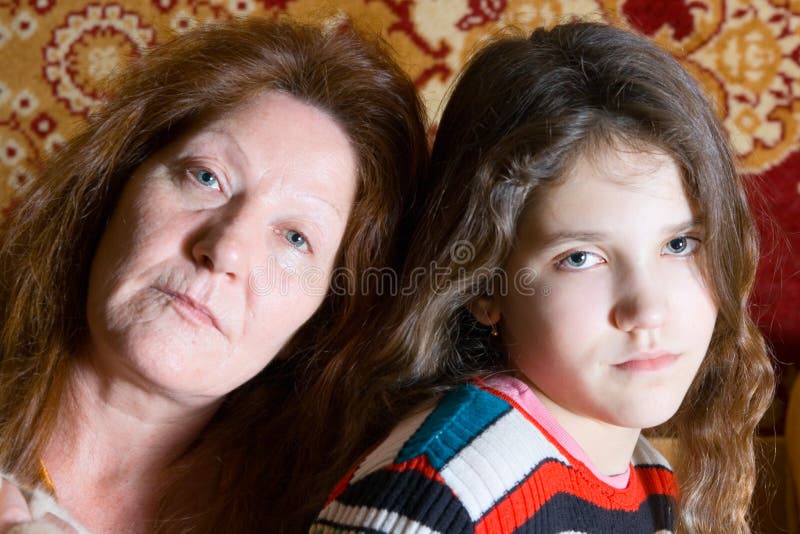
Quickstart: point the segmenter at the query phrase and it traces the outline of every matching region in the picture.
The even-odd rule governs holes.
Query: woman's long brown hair
[[[328,113],[346,133],[357,157],[359,188],[339,252],[338,269],[354,281],[369,267],[391,267],[402,254],[402,244],[394,239],[399,222],[427,166],[428,150],[423,113],[413,85],[378,42],[363,37],[347,24],[326,29],[263,19],[208,24],[155,48],[125,69],[108,103],[91,118],[86,128],[51,159],[0,230],[0,468],[31,484],[37,481],[40,456],[51,435],[73,356],[87,335],[85,304],[90,265],[101,234],[128,177],[147,158],[203,116],[235,108],[264,90],[285,92]],[[317,434],[318,427],[341,403],[338,391],[314,387],[319,373],[347,375],[336,359],[368,317],[379,296],[376,288],[350,283],[330,292],[316,314],[304,325],[265,371],[230,395],[201,436],[181,460],[165,489],[154,529],[166,531],[301,531],[304,515],[297,510],[321,498],[352,459],[336,446],[340,433],[357,432],[363,424]],[[320,400],[318,413],[308,413],[307,402]],[[364,437],[347,434],[343,441],[362,442]]]
[[[506,367],[502,348],[466,310],[476,298],[492,293],[502,281],[502,269],[515,242],[518,217],[542,191],[565,176],[577,156],[617,145],[668,153],[681,169],[685,189],[705,223],[704,272],[720,310],[707,355],[677,414],[657,431],[677,437],[680,456],[675,469],[681,492],[679,507],[680,530],[688,532],[747,532],[749,503],[756,480],[753,444],[755,427],[770,403],[774,386],[773,369],[761,336],[747,312],[758,256],[758,243],[743,184],[722,130],[703,92],[675,60],[644,37],[605,25],[577,22],[534,31],[529,37],[507,36],[481,49],[462,72],[443,114],[433,148],[430,172],[402,286],[416,288],[414,295],[397,300],[383,322],[388,325],[371,357],[372,369],[412,368],[418,384],[407,393],[416,397],[435,376],[454,380]]]

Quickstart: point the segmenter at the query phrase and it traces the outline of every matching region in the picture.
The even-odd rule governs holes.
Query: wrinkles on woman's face
[[[177,397],[219,398],[261,371],[319,306],[325,295],[356,191],[355,157],[346,135],[326,113],[286,95],[268,93],[254,98],[245,106],[181,137],[141,165],[127,183],[95,256],[90,280],[88,310],[92,356],[108,373],[135,379],[140,385]]]

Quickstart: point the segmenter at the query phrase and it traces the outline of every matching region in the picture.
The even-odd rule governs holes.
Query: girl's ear
[[[479,297],[470,303],[468,307],[475,319],[483,325],[491,327],[495,327],[501,318],[501,312],[499,302],[495,297],[486,295]]]

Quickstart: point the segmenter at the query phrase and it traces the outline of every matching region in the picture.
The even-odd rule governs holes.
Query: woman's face
[[[135,172],[126,185],[95,254],[90,277],[87,309],[91,357],[104,375],[124,377],[147,389],[181,400],[203,402],[216,399],[247,381],[264,368],[323,301],[357,187],[355,156],[345,134],[325,112],[279,92],[259,95],[233,112],[220,116],[183,136],[146,160]]]

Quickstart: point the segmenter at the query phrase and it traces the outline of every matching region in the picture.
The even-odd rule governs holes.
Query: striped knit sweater
[[[642,437],[637,444],[629,473],[618,489],[579,460],[511,396],[481,383],[465,385],[450,392],[434,407],[403,422],[339,484],[309,532],[316,534],[339,532],[457,532],[502,533],[520,532],[543,533],[644,533],[673,531],[677,486],[666,460]]]

